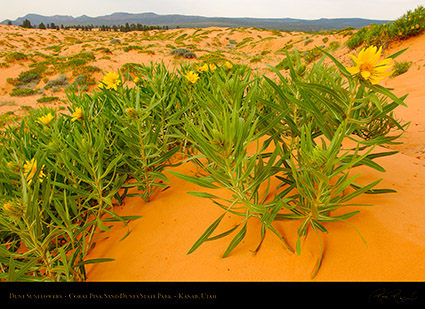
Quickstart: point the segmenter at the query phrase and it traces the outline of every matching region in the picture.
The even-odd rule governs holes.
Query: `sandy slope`
[[[60,56],[70,56],[83,52],[93,52],[97,59],[88,64],[98,67],[104,72],[119,70],[125,63],[145,63],[162,61],[171,68],[185,61],[198,61],[192,60],[176,59],[170,54],[171,46],[178,47],[195,48],[195,54],[199,58],[210,52],[220,51],[224,57],[233,62],[250,65],[260,72],[265,73],[268,65],[277,65],[285,56],[283,52],[275,53],[287,45],[292,44],[301,50],[307,50],[316,46],[327,46],[332,42],[339,42],[341,46],[343,41],[347,38],[340,34],[332,34],[326,35],[329,41],[325,44],[322,40],[324,36],[295,33],[264,31],[253,29],[237,29],[212,27],[205,29],[176,29],[165,31],[132,32],[126,33],[112,32],[63,30],[59,31],[54,30],[26,29],[20,27],[0,25],[0,63],[5,63],[5,54],[12,52],[21,52],[28,55],[33,55],[37,52],[53,56],[59,56],[52,47],[64,44],[59,53]],[[37,104],[36,100],[42,95],[36,95],[28,97],[13,97],[9,95],[14,87],[5,80],[10,77],[15,78],[23,71],[29,70],[32,60],[7,63],[7,67],[0,66],[0,111],[14,111],[18,114],[23,114],[21,106],[56,106],[49,104]],[[133,50],[126,52],[122,48],[133,45],[144,46],[154,54],[143,53]],[[45,91],[45,95],[58,97],[65,99],[64,91],[57,92]],[[70,83],[76,78],[69,72],[65,72]],[[99,48],[108,47],[112,53],[106,53]],[[97,73],[93,76],[98,80],[102,78],[102,73]],[[186,38],[179,43],[177,39],[186,33]],[[42,80],[37,87],[41,89],[45,84]],[[120,44],[110,43],[114,39],[120,40]],[[42,57],[34,57],[35,61],[44,61]],[[347,52],[346,48],[342,47],[338,53]],[[52,80],[57,78],[58,74],[48,78]],[[251,61],[255,57],[259,61]],[[62,101],[58,105],[64,105]]]
[[[113,226],[112,232],[100,234],[95,247],[87,258],[109,257],[114,258],[114,262],[91,265],[87,268],[89,281],[309,281],[320,252],[319,242],[315,234],[311,232],[303,243],[300,256],[290,253],[272,233],[268,233],[260,250],[255,256],[250,252],[257,247],[260,237],[259,222],[251,221],[244,242],[226,259],[221,258],[230,240],[226,238],[216,241],[205,243],[190,255],[185,254],[208,226],[221,214],[221,210],[209,201],[188,195],[186,191],[196,191],[198,187],[182,181],[170,175],[171,188],[146,203],[137,198],[128,198],[124,205],[115,209],[119,215],[142,215],[141,219],[129,223],[130,233],[126,239],[120,241],[127,231],[120,223]],[[324,260],[315,281],[424,281],[425,277],[425,212],[423,205],[425,198],[425,129],[423,101],[425,97],[425,35],[395,45],[386,51],[387,55],[404,48],[410,47],[398,60],[413,61],[411,69],[403,75],[386,80],[382,85],[394,88],[394,92],[399,95],[410,94],[406,100],[407,108],[401,107],[395,111],[398,118],[412,123],[404,136],[403,144],[389,147],[401,151],[396,156],[381,158],[378,162],[388,171],[382,174],[365,168],[359,170],[365,183],[382,177],[381,187],[396,189],[398,193],[375,196],[361,196],[356,201],[360,203],[372,203],[373,207],[342,209],[341,213],[359,209],[361,214],[349,219],[366,241],[366,245],[356,230],[348,224],[336,223],[325,225],[330,233],[320,235],[325,249]],[[198,57],[210,50],[224,49],[223,54],[232,61],[251,65],[260,71],[265,71],[266,64],[278,64],[285,56],[275,52],[287,44],[295,42],[300,49],[308,49],[322,44],[324,35],[314,36],[298,33],[284,33],[277,35],[271,32],[252,29],[239,29],[209,28],[199,41],[185,40],[186,44],[195,43],[201,51],[197,52]],[[122,41],[134,42],[142,33],[117,34],[30,30],[13,27],[0,26],[0,55],[10,50],[32,52],[61,42],[70,36],[79,37],[85,44],[70,45],[60,54],[69,55],[101,46],[111,47],[110,38],[118,38]],[[147,63],[160,60],[172,66],[181,62],[168,55],[167,44],[175,44],[174,39],[151,41],[142,44],[155,44],[154,55],[141,54],[133,51],[114,50],[109,59],[102,59],[102,52],[95,52],[97,60],[93,64],[106,71],[118,69],[127,62]],[[13,98],[8,95],[12,87],[6,83],[6,77],[15,77],[28,67],[29,63],[15,63],[6,68],[0,68],[0,112],[11,110],[20,113],[22,105],[38,106],[34,101],[40,96]],[[275,222],[275,226],[294,248],[298,222]],[[246,36],[254,38],[244,46],[233,50],[226,47],[231,40],[241,43]],[[342,46],[334,54],[345,63],[349,64],[348,49]],[[189,163],[175,169],[183,173],[191,173],[193,168]],[[330,41],[343,42],[345,38],[340,35],[327,35]],[[225,223],[229,227],[238,222],[237,218],[227,217]],[[196,29],[179,30],[178,36],[183,33],[194,34]],[[256,56],[262,56],[261,61],[253,63],[249,61]]]
[[[193,191],[197,188],[171,176],[171,188],[147,204],[136,198],[127,199],[125,206],[117,213],[143,215],[142,219],[129,224],[131,232],[125,240],[120,241],[126,230],[119,227],[107,235],[108,239],[99,239],[90,257],[113,257],[116,261],[92,266],[88,273],[89,280],[104,281],[309,281],[320,252],[320,247],[316,234],[310,233],[303,244],[300,256],[290,253],[274,235],[269,233],[259,252],[253,256],[250,250],[255,250],[259,240],[259,222],[250,223],[245,241],[227,258],[221,258],[230,240],[226,239],[205,243],[189,256],[185,254],[201,234],[221,213],[217,206],[205,200],[189,196],[185,191]],[[398,45],[387,51],[387,55],[409,46],[408,51],[397,60],[412,60],[414,64],[408,73],[386,81],[384,85],[395,88],[397,95],[410,94],[407,100],[408,108],[400,108],[395,115],[404,121],[413,121],[406,134],[404,144],[390,147],[400,150],[400,154],[391,157],[381,158],[378,162],[388,171],[383,174],[364,168],[358,170],[365,184],[382,177],[381,187],[396,189],[398,193],[377,196],[363,195],[356,200],[360,203],[370,203],[375,206],[339,210],[343,213],[357,209],[362,212],[349,220],[363,236],[365,243],[356,230],[348,224],[340,223],[325,225],[330,233],[320,235],[325,249],[324,259],[315,281],[423,281],[425,277],[425,212],[423,206],[425,199],[425,168],[423,158],[424,135],[423,106],[425,75],[424,61],[425,35]],[[298,222],[279,222],[274,224],[290,244],[295,245]],[[177,168],[184,173],[190,173],[192,167],[188,165]],[[235,218],[228,218],[228,226],[238,222]]]
[[[300,256],[290,253],[273,234],[268,233],[262,247],[255,256],[250,251],[256,248],[260,239],[258,222],[251,222],[244,242],[227,258],[220,258],[231,239],[224,239],[205,243],[189,256],[185,254],[202,233],[221,213],[217,206],[207,201],[189,196],[185,192],[200,189],[171,176],[171,188],[146,204],[135,198],[128,199],[124,207],[118,210],[119,214],[140,215],[144,217],[129,224],[131,232],[127,238],[121,241],[127,230],[117,225],[112,232],[105,235],[108,239],[99,239],[89,258],[102,257],[116,258],[114,262],[95,265],[88,269],[88,279],[96,281],[308,281],[321,251],[316,235],[311,233],[303,244]],[[425,183],[425,168],[416,166],[415,159],[400,155],[379,161],[388,170],[381,185],[399,190],[397,194],[371,197],[364,196],[358,199],[358,203],[372,203],[376,206],[360,208],[361,213],[350,220],[365,239],[367,247],[353,227],[345,223],[326,224],[329,234],[320,236],[326,249],[322,266],[315,280],[324,281],[420,281],[424,279],[425,265],[423,258],[425,251],[425,213],[420,206],[425,199],[425,193],[422,189]],[[299,222],[282,222],[273,224],[293,247],[296,240],[296,232]],[[362,170],[362,179],[371,181],[383,176],[367,170]],[[239,221],[229,216],[227,223],[228,228]],[[190,171],[190,166],[183,166],[177,169],[186,173]]]

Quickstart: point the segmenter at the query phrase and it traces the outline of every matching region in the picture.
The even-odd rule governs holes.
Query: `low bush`
[[[171,50],[169,54],[174,56],[176,57],[180,57],[188,59],[196,58],[196,54],[191,51],[191,50],[184,48],[178,48]]]
[[[64,87],[68,85],[69,84],[67,78],[65,74],[61,74],[59,77],[53,80],[48,81],[44,87],[46,89],[50,89],[53,87]]]
[[[422,6],[418,6],[414,11],[409,10],[401,17],[394,21],[387,24],[373,24],[367,27],[363,27],[352,35],[345,43],[350,49],[354,49],[364,44],[364,46],[381,46],[385,48],[393,42],[407,39],[413,36],[417,36],[425,30],[425,8]]]
[[[38,92],[37,90],[26,88],[15,88],[11,91],[10,96],[16,96],[20,97],[25,96],[29,96],[37,94]]]
[[[4,60],[8,63],[10,63],[22,61],[26,61],[28,60],[28,56],[20,52],[12,52],[10,53],[9,53],[4,56]]]
[[[383,168],[373,159],[394,154],[390,151],[372,152],[374,146],[395,143],[405,128],[393,116],[393,110],[405,102],[388,89],[349,73],[345,67],[326,51],[321,51],[333,64],[318,61],[308,68],[304,66],[299,53],[287,54],[289,76],[284,78],[278,69],[272,68],[273,78],[258,74],[246,66],[207,62],[201,71],[198,64],[183,64],[170,72],[163,63],[131,67],[139,82],[129,84],[116,72],[107,73],[99,85],[101,89],[89,94],[68,91],[69,113],[61,113],[49,108],[33,109],[18,125],[6,127],[0,134],[0,236],[2,254],[0,258],[0,279],[11,281],[84,281],[86,277],[85,266],[89,263],[108,262],[108,257],[87,261],[87,255],[98,233],[109,230],[112,221],[144,220],[138,217],[117,215],[114,210],[127,196],[138,195],[147,202],[171,185],[168,173],[202,187],[227,191],[229,196],[200,191],[188,193],[201,199],[206,198],[222,209],[222,214],[209,226],[188,251],[192,253],[206,241],[233,237],[222,256],[228,257],[245,238],[249,220],[258,220],[260,240],[253,252],[258,252],[267,231],[276,236],[289,251],[301,254],[300,241],[310,233],[317,234],[321,249],[315,275],[319,269],[324,249],[319,233],[327,232],[327,226],[335,222],[346,222],[360,211],[334,212],[347,206],[356,206],[356,196],[364,194],[390,193],[392,189],[376,188],[381,179],[364,184],[357,180],[356,167],[364,166],[383,172]],[[300,222],[296,240],[286,239],[275,225],[284,220],[296,220]],[[171,168],[182,163],[195,165],[200,173],[189,175],[178,173]],[[222,231],[218,228],[224,217],[230,215],[240,219],[232,228]],[[348,149],[343,143],[348,140],[355,144]]]
[[[37,103],[43,103],[55,101],[59,100],[59,97],[55,96],[47,96],[37,99]]]
[[[392,77],[396,77],[397,76],[405,73],[409,70],[412,65],[412,62],[410,61],[405,61],[399,62],[395,61],[394,66]]]

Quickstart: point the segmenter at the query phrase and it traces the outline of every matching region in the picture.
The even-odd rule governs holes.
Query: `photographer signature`
[[[381,288],[376,290],[369,296],[369,300],[370,302],[375,301],[379,301],[382,305],[386,302],[394,302],[398,304],[402,304],[407,302],[409,301],[413,301],[417,300],[419,296],[417,291],[413,291],[410,295],[406,296],[403,296],[402,293],[401,289],[398,289],[388,290],[384,288]]]

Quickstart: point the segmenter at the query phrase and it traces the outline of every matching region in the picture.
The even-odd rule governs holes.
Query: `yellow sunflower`
[[[232,69],[233,66],[232,63],[231,63],[228,61],[226,61],[224,65],[229,69]]]
[[[37,161],[34,157],[30,162],[28,161],[27,160],[23,167],[24,171],[25,178],[29,186],[31,184],[36,173],[37,169]],[[42,169],[46,166],[43,165],[39,173],[38,178],[39,181],[42,182],[44,177],[46,176]]]
[[[208,64],[204,63],[206,64],[202,64],[204,65],[198,68],[198,72],[203,73],[203,72],[207,72],[209,69]]]
[[[121,82],[119,78],[119,74],[116,72],[108,72],[104,77],[100,84],[99,83],[99,88],[113,89],[116,90],[118,86]]]
[[[14,204],[10,202],[5,202],[7,203],[3,204],[3,207],[6,211],[11,212],[12,212],[14,205]]]
[[[359,53],[358,56],[350,55],[355,63],[355,67],[348,67],[346,68],[349,73],[353,75],[359,74],[365,80],[369,81],[373,84],[377,84],[379,82],[392,74],[392,71],[388,70],[392,68],[393,64],[389,65],[392,60],[391,58],[380,60],[382,52],[382,46],[378,50],[376,46],[371,46],[365,49],[364,47]]]
[[[82,120],[84,117],[82,109],[80,107],[76,107],[75,110],[75,111],[72,115],[73,119],[72,117],[71,121]]]
[[[39,122],[45,125],[48,125],[54,118],[54,117],[51,113],[47,113],[49,114],[42,116],[39,118]]]
[[[199,75],[196,73],[192,71],[187,72],[185,75],[184,75],[188,81],[192,83],[192,84],[197,83],[195,82],[199,79]]]

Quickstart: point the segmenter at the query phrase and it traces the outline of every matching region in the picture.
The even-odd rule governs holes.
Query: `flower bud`
[[[4,211],[8,216],[14,220],[19,220],[24,214],[24,207],[20,204],[14,201],[6,201],[2,206],[2,207]]]

